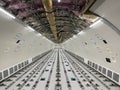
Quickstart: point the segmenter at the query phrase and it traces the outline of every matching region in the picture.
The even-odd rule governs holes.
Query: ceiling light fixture
[[[72,38],[68,39],[70,40],[74,39]]]
[[[35,31],[32,27],[28,26],[26,27],[31,31]]]
[[[77,38],[76,34],[75,36],[74,34],[73,38]]]
[[[94,22],[92,22],[94,23],[90,25],[90,28],[95,26],[101,22],[101,19],[99,19]]]
[[[14,16],[13,15],[2,8],[0,6],[0,11],[7,15],[13,19],[17,18]]]
[[[61,0],[58,0],[58,2],[61,2]]]
[[[77,34],[80,35],[84,34],[84,31],[81,31]]]
[[[36,35],[41,36],[43,36],[39,33]]]

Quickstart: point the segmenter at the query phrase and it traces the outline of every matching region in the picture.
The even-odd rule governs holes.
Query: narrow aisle
[[[60,64],[60,68],[61,78],[61,82],[62,90],[64,89],[65,90],[69,90],[68,86],[67,85],[67,81],[64,70],[63,64],[62,59],[63,61],[63,57],[61,56],[62,54],[59,50],[60,54],[59,52]]]
[[[44,70],[44,74],[41,76],[42,77],[38,79],[40,80],[36,89],[34,90],[39,90],[41,88],[44,90],[49,90],[49,88],[51,85],[50,84],[55,82],[51,80],[52,75],[54,77],[53,73],[55,72],[54,68],[56,63],[57,53],[57,49],[55,54],[54,52],[54,55],[50,60],[47,65],[47,66]],[[53,79],[54,79],[54,78],[53,77]],[[53,83],[53,85],[54,85],[54,84]],[[51,88],[51,90],[52,90],[52,89]]]
[[[82,88],[81,86],[77,80],[75,79],[77,78],[72,71],[72,67],[71,69],[69,62],[65,56],[64,56],[62,52],[61,51],[61,56],[63,59],[62,60],[65,73],[68,85],[69,90],[84,90],[83,86]]]
[[[56,54],[56,59],[55,57],[54,65],[51,71],[51,77],[49,85],[49,89],[47,90],[55,90],[55,88],[57,80],[56,73],[57,75],[57,69],[59,57],[59,49]]]

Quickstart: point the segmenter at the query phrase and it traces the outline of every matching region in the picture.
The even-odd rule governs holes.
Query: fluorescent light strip
[[[61,0],[58,0],[58,2],[61,2]]]
[[[41,36],[43,36],[39,33],[36,35]]]
[[[72,38],[68,39],[70,40],[74,39]]]
[[[28,26],[26,27],[31,31],[35,31],[32,27]]]
[[[81,31],[77,34],[80,35],[85,34],[83,33],[85,32]]]
[[[77,38],[76,34],[75,36],[74,34],[73,38]]]
[[[17,18],[2,8],[0,6],[0,11],[4,13],[13,19]]]
[[[91,26],[90,24],[90,28],[93,27],[101,22],[101,19],[96,20]]]

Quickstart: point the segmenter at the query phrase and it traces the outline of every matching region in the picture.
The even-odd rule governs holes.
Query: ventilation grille
[[[119,75],[115,73],[113,75],[113,79],[117,82],[119,82]]]
[[[99,65],[95,64],[95,68],[97,71],[98,66]]]
[[[18,64],[19,69],[21,69],[21,64]]]
[[[114,81],[120,85],[120,77],[119,79],[120,75],[116,73],[114,73],[112,71],[105,68],[101,66],[100,66],[97,64],[90,61],[88,61],[88,65],[93,68],[99,72],[100,72],[105,75],[110,79]]]
[[[100,65],[99,67],[99,71],[101,72],[102,71],[102,67]]]
[[[106,70],[107,69],[103,68],[102,73],[105,74],[106,74]]]
[[[11,75],[13,72],[14,72],[13,67],[9,69]]]
[[[14,70],[17,71],[17,66],[18,65],[14,66]]]
[[[96,65],[93,63],[92,67],[94,67]]]
[[[22,67],[24,67],[24,63],[22,63]]]
[[[29,61],[28,60],[21,63],[19,63],[19,64],[9,68],[10,69],[3,70],[5,71],[0,72],[0,81],[4,80],[5,78],[13,74],[19,70],[27,65],[28,65]],[[3,75],[3,76],[2,77],[2,75]]]
[[[0,72],[0,80],[2,80],[2,72]]]
[[[90,67],[91,66],[91,62],[89,62]]]
[[[6,71],[3,71],[4,78],[6,78],[8,75],[8,70],[4,70]]]
[[[112,78],[112,71],[108,70],[107,75],[108,77]]]
[[[25,65],[27,65],[27,61],[25,61]]]
[[[27,64],[29,64],[29,61],[27,59]]]

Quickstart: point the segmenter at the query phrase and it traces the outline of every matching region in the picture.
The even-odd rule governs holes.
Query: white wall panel
[[[17,22],[10,18],[6,15],[0,11],[0,70],[4,70],[2,69],[9,67],[18,63],[21,62],[38,55],[42,53],[51,49],[54,44],[47,39],[42,36],[38,36],[36,32],[31,31],[21,24]],[[16,43],[19,39],[21,41],[18,44]]]
[[[66,41],[67,42],[63,43],[63,47],[67,50],[71,51],[72,52],[89,60],[99,64],[116,72],[120,73],[120,69],[119,71],[118,69],[120,65],[119,61],[120,57],[120,37],[113,29],[103,22],[102,21],[100,22],[96,25],[88,30],[84,31],[84,33],[82,33],[75,38],[71,38],[73,39]],[[111,59],[111,63],[106,62],[106,57]],[[107,42],[107,44],[104,43],[103,40],[106,40]]]
[[[119,28],[120,31],[120,21],[119,23],[120,19],[120,0],[97,0],[95,4],[92,6],[90,10],[99,15],[102,17],[106,18],[108,20],[118,28]],[[101,2],[103,3],[100,3]]]

